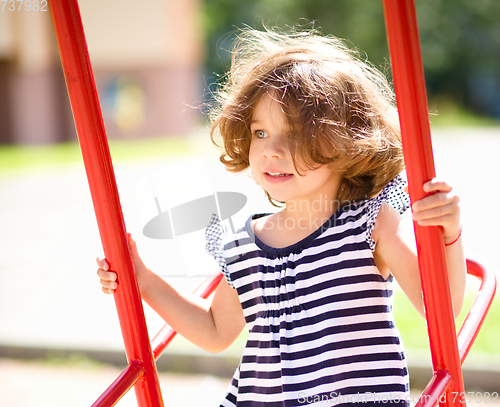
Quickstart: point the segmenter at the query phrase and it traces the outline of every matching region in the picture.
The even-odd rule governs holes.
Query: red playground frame
[[[114,406],[131,387],[135,388],[138,407],[159,407],[164,405],[158,379],[155,361],[176,334],[167,324],[150,343],[134,269],[127,244],[126,231],[109,150],[77,0],[50,0],[50,7],[72,109],[105,256],[112,270],[118,274],[120,284],[114,295],[129,365],[92,406]],[[467,260],[468,273],[481,279],[480,290],[457,337],[455,330],[441,228],[415,226],[415,231],[434,375],[417,406],[433,406],[438,403],[449,406],[464,406],[463,398],[452,396],[464,392],[461,366],[483,322],[496,290],[496,276],[474,261]],[[425,87],[414,0],[383,0],[388,41],[400,119],[410,196],[413,202],[425,196],[422,185],[435,176]],[[196,292],[206,298],[216,289],[222,274],[208,280]],[[439,399],[444,392],[448,397]]]

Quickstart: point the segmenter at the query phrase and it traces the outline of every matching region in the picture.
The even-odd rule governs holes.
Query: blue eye
[[[255,136],[260,139],[262,139],[268,137],[267,132],[266,132],[262,130],[258,130],[254,132]]]

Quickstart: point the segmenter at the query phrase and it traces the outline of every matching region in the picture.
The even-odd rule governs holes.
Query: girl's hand
[[[412,204],[412,214],[413,220],[417,222],[420,226],[443,226],[445,244],[453,242],[459,236],[461,231],[459,197],[452,192],[452,187],[445,182],[434,179],[423,184],[424,191],[432,194]]]
[[[97,272],[102,287],[102,291],[107,294],[113,294],[118,286],[117,275],[115,272],[109,271],[109,265],[106,260],[97,258],[96,260],[99,268]],[[129,247],[132,257],[141,295],[142,294],[147,276],[152,273],[145,265],[138,253],[137,246],[130,234],[127,234]]]
[[[118,285],[116,281],[117,277],[116,273],[108,271],[109,270],[109,266],[105,259],[101,259],[97,258],[96,261],[99,268],[97,271],[97,274],[100,279],[100,282],[102,287],[102,291],[106,294],[113,294]]]

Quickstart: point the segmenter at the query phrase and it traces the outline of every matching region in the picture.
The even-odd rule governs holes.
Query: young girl
[[[212,141],[220,136],[223,149],[221,160],[228,170],[238,172],[250,167],[254,179],[266,192],[270,200],[282,208],[275,213],[254,215],[233,235],[226,235],[215,216],[207,229],[207,249],[213,254],[225,276],[211,301],[181,295],[143,264],[133,240],[129,240],[142,298],[179,333],[205,350],[219,352],[232,344],[246,324],[250,332],[243,356],[222,406],[262,406],[343,405],[359,403],[366,405],[395,404],[408,405],[409,382],[403,347],[392,316],[393,276],[418,311],[424,313],[416,253],[404,231],[405,225],[400,215],[409,205],[400,173],[404,166],[397,113],[393,103],[393,95],[385,79],[379,72],[361,61],[338,40],[311,33],[289,35],[248,30],[241,34],[235,47],[231,70],[220,96],[220,108],[213,116]],[[435,225],[443,227],[455,315],[460,312],[465,288],[465,263],[462,246],[458,199],[446,182],[431,180],[422,187],[431,195],[412,204],[413,220],[424,226]],[[117,287],[116,274],[109,271],[106,261],[98,259],[99,273],[104,293],[113,293]]]

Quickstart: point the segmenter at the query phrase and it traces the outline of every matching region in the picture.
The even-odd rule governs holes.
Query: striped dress
[[[253,215],[236,234],[217,239],[221,226],[215,222],[207,228],[207,248],[219,263],[230,286],[237,290],[249,331],[249,337],[240,363],[222,406],[254,407],[301,406],[337,406],[357,404],[379,406],[383,404],[408,405],[409,380],[401,338],[393,320],[392,307],[393,293],[392,276],[385,280],[376,269],[373,256],[374,244],[370,234],[382,202],[387,201],[401,213],[409,207],[409,200],[402,190],[403,180],[398,177],[387,185],[377,197],[340,208],[331,218],[312,234],[295,244],[284,248],[269,247],[257,238],[251,229],[251,220],[264,215]]]

